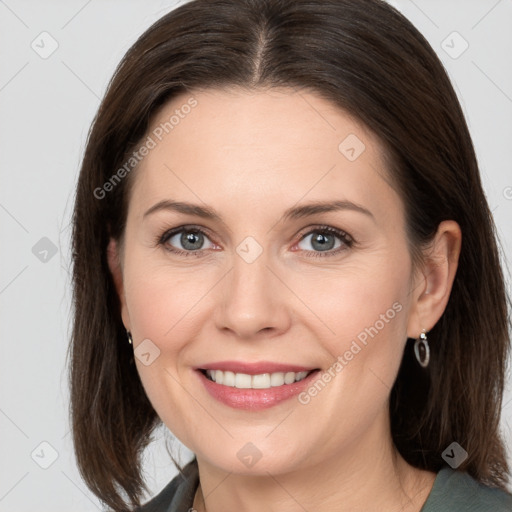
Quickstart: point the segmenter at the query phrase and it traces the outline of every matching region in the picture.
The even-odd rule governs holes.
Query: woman
[[[193,0],[160,19],[130,49],[113,77],[90,133],[77,188],[73,235],[75,314],[72,344],[71,391],[73,433],[78,464],[87,485],[112,510],[175,511],[278,510],[395,511],[512,510],[512,497],[505,488],[509,474],[499,423],[508,345],[507,304],[492,218],[483,192],[471,139],[457,97],[434,51],[413,26],[386,3],[376,0]],[[140,508],[142,491],[141,457],[155,427],[163,422],[196,456],[158,496]]]

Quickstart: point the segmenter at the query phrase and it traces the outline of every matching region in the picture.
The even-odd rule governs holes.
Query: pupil
[[[312,246],[316,249],[318,249],[322,251],[332,249],[334,246],[334,238],[332,235],[324,234],[319,233],[316,237],[313,238],[312,242]],[[315,244],[320,244],[316,247],[315,248]]]
[[[190,232],[182,234],[181,240],[182,246],[186,249],[192,249],[190,250],[198,249],[202,245],[201,242],[202,235],[196,232]]]

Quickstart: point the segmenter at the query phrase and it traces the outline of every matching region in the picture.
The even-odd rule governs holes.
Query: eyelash
[[[330,226],[321,225],[312,228],[300,235],[299,243],[308,236],[314,233],[324,234],[326,233],[335,235],[340,239],[343,245],[334,250],[324,251],[304,251],[311,254],[312,257],[329,257],[334,256],[341,252],[353,246],[355,242],[353,238],[346,232]],[[166,242],[175,235],[182,232],[193,232],[201,234],[208,238],[210,238],[207,232],[198,226],[192,225],[185,225],[165,231],[164,233],[156,238],[156,246],[162,246],[165,250],[178,255],[188,257],[190,256],[201,257],[204,249],[192,251],[185,251],[166,245]]]

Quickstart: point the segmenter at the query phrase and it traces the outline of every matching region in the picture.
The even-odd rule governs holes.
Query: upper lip
[[[311,367],[306,367],[301,365],[277,363],[264,361],[258,362],[221,361],[202,365],[197,367],[196,370],[215,370],[230,371],[234,373],[242,373],[251,375],[255,375],[267,373],[288,372],[298,372],[315,370],[317,368]]]

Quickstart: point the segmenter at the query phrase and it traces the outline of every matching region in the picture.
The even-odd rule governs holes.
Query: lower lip
[[[219,384],[207,378],[201,371],[196,370],[203,384],[212,397],[224,404],[233,408],[249,410],[263,410],[274,406],[299,394],[305,389],[318,374],[320,370],[315,370],[302,380],[291,384],[284,384],[280,386],[272,387],[265,389],[242,389]]]

